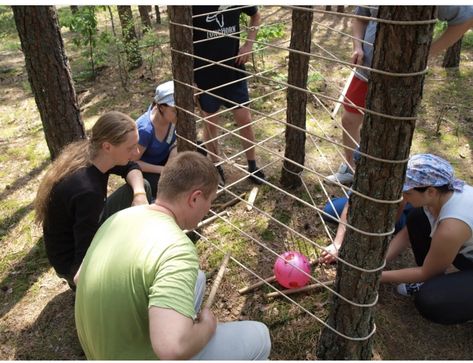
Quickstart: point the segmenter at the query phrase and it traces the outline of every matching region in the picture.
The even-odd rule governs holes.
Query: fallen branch
[[[210,309],[214,301],[216,294],[217,291],[219,287],[224,274],[229,260],[230,258],[230,252],[227,252],[225,256],[221,266],[212,286],[209,296],[205,305],[205,307]]]
[[[227,211],[223,211],[221,212],[216,214],[198,223],[197,227],[195,228],[200,228],[205,226],[209,224],[218,218],[222,216],[228,216],[228,212]]]
[[[243,288],[237,291],[241,294],[245,294],[265,284],[265,283],[269,283],[275,281],[276,279],[276,278],[273,274],[273,276],[267,278],[263,280],[261,280],[256,283]]]
[[[263,285],[267,282],[268,283],[270,283],[276,280],[276,279],[275,275],[272,276],[267,278],[259,281],[254,284],[250,285],[239,290],[237,291],[241,294],[245,294]],[[312,267],[318,264],[318,260],[313,260],[309,262],[311,266]]]
[[[249,194],[246,209],[248,210],[246,211],[251,211],[257,195],[258,193],[258,187],[256,186],[254,187],[253,187]]]
[[[266,297],[270,297],[283,296],[282,294],[283,292],[286,296],[287,295],[295,293],[303,292],[319,288],[321,287],[330,286],[334,284],[334,280],[329,280],[331,281],[326,281],[322,283],[317,283],[305,286],[300,288],[281,290],[282,291],[277,291],[266,294]]]
[[[245,197],[246,193],[245,191],[244,193],[240,194],[239,197],[234,198],[227,202],[219,204],[216,204],[211,207],[215,209],[218,208],[224,209],[228,207],[238,203],[239,202]]]

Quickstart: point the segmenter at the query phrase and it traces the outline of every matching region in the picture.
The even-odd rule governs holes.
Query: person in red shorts
[[[473,6],[438,6],[438,19],[449,23],[447,28],[431,45],[429,57],[436,56],[443,50],[449,47],[459,40],[465,32],[473,26]],[[360,18],[355,18],[352,25],[353,43],[354,49],[351,60],[352,64],[371,67],[373,55],[373,45],[375,40],[377,21],[370,21]],[[360,141],[360,132],[363,119],[363,114],[355,107],[344,105],[344,110],[342,116],[343,133],[342,138],[343,145],[355,149]],[[355,105],[364,108],[367,94],[369,73],[363,69],[357,68],[344,99],[346,103]],[[355,168],[355,164],[352,150],[345,148],[344,151],[346,162],[342,163],[336,173],[328,177],[328,180],[348,185],[352,183]],[[378,6],[360,6],[355,9],[355,14],[368,17],[376,18],[378,14]]]

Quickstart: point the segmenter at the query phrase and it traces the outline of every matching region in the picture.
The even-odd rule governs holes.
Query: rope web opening
[[[233,81],[206,90],[200,89],[194,84],[187,84],[175,79],[176,83],[183,84],[196,96],[206,93],[231,105],[227,108],[223,107],[211,117],[220,116],[220,122],[215,124],[219,135],[198,145],[196,141],[177,136],[200,148],[218,141],[220,154],[213,154],[224,169],[227,180],[226,185],[218,190],[218,197],[210,212],[214,221],[195,231],[206,248],[200,247],[203,258],[210,258],[212,252],[221,257],[227,251],[232,251],[231,264],[240,277],[231,279],[236,284],[235,289],[258,282],[264,285],[264,291],[274,291],[314,320],[346,339],[356,341],[368,340],[376,331],[375,324],[367,336],[349,336],[326,324],[323,309],[313,309],[314,303],[296,294],[292,297],[275,283],[269,281],[275,259],[286,250],[298,251],[309,257],[313,264],[312,274],[308,274],[293,264],[294,268],[311,278],[309,284],[316,284],[321,297],[317,304],[325,304],[331,294],[356,307],[373,307],[378,302],[378,296],[368,303],[353,301],[335,291],[331,286],[334,275],[334,268],[316,263],[322,251],[332,254],[339,264],[345,264],[353,269],[368,273],[378,272],[385,267],[385,262],[372,268],[356,266],[334,254],[327,247],[334,242],[336,225],[327,221],[330,216],[322,208],[327,203],[331,204],[334,196],[348,197],[351,193],[376,203],[397,204],[403,199],[391,200],[376,199],[337,182],[327,183],[327,177],[335,173],[339,162],[350,164],[344,157],[343,148],[358,151],[341,143],[342,132],[346,132],[340,120],[342,106],[347,105],[360,110],[362,114],[369,113],[393,120],[415,120],[415,117],[400,117],[357,106],[345,96],[348,84],[353,76],[355,65],[347,61],[354,37],[338,29],[336,23],[344,19],[359,18],[370,21],[379,19],[329,11],[290,6],[276,8],[260,7],[261,21],[259,32],[277,27],[284,29],[284,35],[268,39],[256,39],[243,77],[249,84],[250,102],[240,104],[216,94],[217,90],[241,80]],[[290,37],[291,13],[293,9],[313,11],[312,34],[322,30],[341,45],[339,52],[330,51],[324,42],[313,37],[310,53],[289,48]],[[286,122],[286,93],[290,88],[307,93],[306,128],[301,128]],[[287,82],[288,57],[291,52],[310,56],[307,88],[299,88]],[[304,166],[288,158],[284,154],[286,127],[305,132],[306,138]],[[245,152],[255,147],[257,166],[267,174],[254,203],[248,202],[247,194],[252,187],[248,180],[252,174],[246,169]],[[279,180],[285,161],[297,166],[302,170],[298,175],[303,186],[296,190],[287,190],[280,186]],[[255,132],[255,142],[239,134],[246,125],[236,126],[232,112],[240,108],[247,109],[252,114],[251,126]],[[175,26],[213,33],[210,38],[196,41],[200,43],[222,37],[239,38],[250,28],[242,26],[240,32],[228,34],[210,31],[189,25],[171,22]],[[213,121],[197,108],[192,112],[176,105],[179,109],[194,116],[200,141],[205,127]],[[367,236],[390,236],[395,230],[362,230],[343,221],[337,213],[336,223],[341,223],[347,228]],[[210,63],[195,70],[217,65],[226,68],[233,68],[224,63],[236,57],[214,61],[171,48],[172,52]],[[362,66],[356,67],[391,77],[413,77],[425,74],[427,70],[410,73],[393,73]],[[407,159],[399,160],[384,159],[360,152],[361,156],[385,163],[407,164]],[[401,22],[381,20],[386,23],[400,26],[430,24],[436,20]],[[224,213],[222,207],[230,200],[240,203],[238,208],[229,207]],[[192,16],[213,16],[220,12]],[[331,26],[324,24],[329,20],[333,22]],[[352,142],[358,147],[357,141],[352,137]],[[242,142],[251,146],[242,148]],[[236,8],[221,10],[230,12]],[[212,251],[204,251],[209,245]]]

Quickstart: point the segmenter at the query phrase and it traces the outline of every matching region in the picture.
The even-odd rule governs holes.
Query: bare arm
[[[143,172],[154,173],[159,174],[163,171],[164,166],[152,164],[141,160],[136,160],[136,162],[140,167]],[[168,163],[171,158],[172,158],[177,155],[177,147],[174,146],[173,145],[168,158]],[[139,155],[140,159],[146,148],[141,145],[138,145]]]
[[[340,222],[338,225],[336,235],[334,239],[332,244],[322,251],[318,262],[329,264],[335,262],[336,258],[334,257],[338,256],[338,251],[342,245],[346,231],[346,227],[345,223],[347,222],[348,202],[347,202],[344,207],[340,216]]]
[[[386,259],[388,262],[393,260],[403,251],[410,245],[409,235],[408,234],[407,227],[402,228],[391,241],[389,245],[386,257]]]
[[[458,41],[463,35],[468,30],[473,27],[473,18],[465,22],[460,24],[447,26],[447,28],[439,38],[432,43],[429,53],[429,58],[434,57],[444,50],[448,48]]]
[[[209,341],[215,332],[217,322],[214,316],[209,309],[205,308],[201,311],[200,320],[195,321],[171,309],[167,309],[155,307],[150,307],[149,312],[150,338],[153,349],[157,356],[162,360],[187,360],[191,358],[201,351]]]
[[[352,35],[356,38],[353,41],[353,51],[351,61],[354,64],[362,64],[363,62],[364,54],[361,40],[365,39],[364,38],[365,32],[368,22],[357,18],[354,18],[352,25]]]
[[[453,261],[464,242],[471,237],[472,230],[462,221],[455,219],[446,219],[441,221],[432,239],[431,246],[422,266],[390,271],[383,271],[381,278],[381,282],[422,282],[442,273],[446,270]]]
[[[244,45],[239,49],[238,56],[235,63],[238,65],[245,64],[250,58],[250,54],[253,47],[253,43],[256,38],[261,19],[260,18],[260,13],[256,12],[253,16],[250,17],[250,23],[246,41]]]
[[[348,208],[348,203],[347,201],[340,216],[340,222],[342,222],[338,224],[336,235],[334,239],[333,244],[327,248],[331,252],[322,251],[319,261],[323,263],[331,263],[335,261],[335,257],[333,256],[338,256],[338,251],[341,247],[346,233],[346,227]],[[393,259],[404,249],[408,247],[409,241],[406,228],[405,235],[401,233],[405,230],[400,231],[392,240],[388,250],[387,257],[388,262]],[[402,202],[399,207],[396,217],[396,221],[398,221],[402,213],[406,203]]]
[[[136,161],[136,162],[140,167],[143,172],[160,174],[162,172],[163,166],[159,165],[155,165],[150,163],[139,160]]]
[[[144,188],[144,184],[143,177],[141,170],[133,169],[127,174],[126,179],[127,183],[132,187],[134,195],[132,206],[140,205],[149,204],[146,197],[146,193]]]

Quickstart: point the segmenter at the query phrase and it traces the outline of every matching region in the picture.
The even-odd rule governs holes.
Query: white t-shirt
[[[452,218],[460,220],[467,224],[470,228],[470,236],[460,249],[459,253],[463,255],[468,259],[473,260],[473,186],[465,185],[462,193],[454,192],[448,201],[441,208],[438,218],[436,220],[426,207],[423,207],[431,225],[431,237],[433,236],[440,221],[448,218]]]

